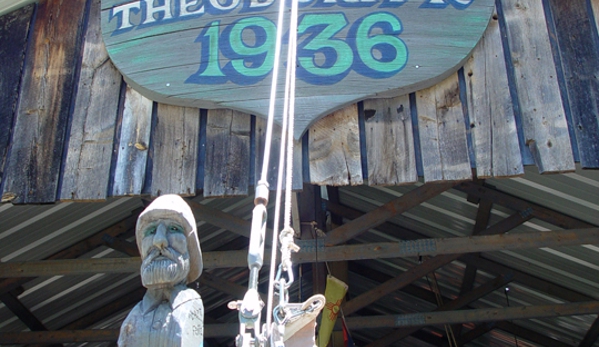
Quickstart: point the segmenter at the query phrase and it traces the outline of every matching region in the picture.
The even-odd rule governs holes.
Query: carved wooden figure
[[[187,288],[186,284],[195,281],[201,274],[203,266],[200,244],[197,236],[196,223],[190,208],[182,198],[176,195],[164,195],[154,200],[139,216],[136,227],[136,240],[142,258],[141,273],[142,284],[148,289],[142,301],[135,306],[122,324],[118,343],[119,347],[201,347],[203,343],[203,325],[204,311],[202,299],[195,290]]]

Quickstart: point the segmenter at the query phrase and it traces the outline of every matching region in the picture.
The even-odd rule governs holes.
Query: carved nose
[[[168,244],[168,242],[166,238],[166,227],[163,223],[159,223],[157,227],[156,232],[153,238],[153,244],[160,249],[165,249]]]

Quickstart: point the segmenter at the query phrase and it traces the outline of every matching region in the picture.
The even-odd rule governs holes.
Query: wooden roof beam
[[[506,330],[522,329],[515,325],[508,325],[504,320],[543,318],[573,315],[590,314],[599,312],[599,301],[581,303],[520,307],[481,309],[423,313],[404,315],[354,317],[346,318],[349,329],[356,330],[380,327],[415,326],[437,325],[487,321],[497,321],[497,327]],[[108,329],[104,330],[69,330],[38,332],[14,332],[0,333],[0,344],[30,344],[117,341],[119,332],[117,329]],[[230,324],[206,324],[205,329],[205,337],[232,337],[238,333],[238,326],[235,322]],[[519,332],[525,338],[533,340],[529,333],[528,337],[520,330]],[[560,346],[551,339],[553,344],[544,344],[554,346]]]
[[[438,307],[434,312],[456,310],[462,308],[471,303],[504,286],[510,282],[514,277],[507,275],[505,276],[500,276],[472,290],[465,294]],[[414,326],[416,327],[398,329],[390,333],[378,340],[368,345],[367,347],[381,347],[390,345],[394,342],[405,338],[418,331],[422,327]]]
[[[472,235],[476,235],[487,228],[490,220],[493,203],[490,199],[477,199],[479,207],[478,208],[474,226],[472,231]],[[475,281],[477,270],[476,266],[472,264],[467,264],[464,273],[460,290],[460,296],[472,289]],[[458,325],[451,327],[451,328],[455,336],[461,335],[462,325]],[[475,257],[481,256],[478,253]]]
[[[477,265],[480,269],[484,265],[483,270],[493,273],[498,274],[513,272],[515,277],[515,281],[523,284],[529,287],[569,301],[585,301],[594,300],[595,298],[580,293],[560,285],[528,274],[488,259],[482,258],[478,262],[476,257],[469,255],[464,255],[459,260],[463,263]],[[481,194],[476,194],[480,198],[484,196],[491,200],[496,194],[503,198],[502,202],[505,204],[511,203],[515,206],[507,206],[511,208],[517,207],[524,209],[531,207],[533,212],[540,210],[546,215],[556,214],[560,215],[559,220],[562,218],[560,213],[534,205],[522,200],[496,191],[492,191],[487,187],[481,187],[476,184],[472,184],[468,189],[474,192],[478,186],[484,192],[490,192],[489,195]],[[405,240],[424,239],[426,236],[390,223],[384,223],[376,227],[376,229]],[[342,214],[345,218],[354,219],[362,215],[363,213],[346,206],[334,204],[328,201],[327,207],[331,212]],[[563,216],[572,225],[590,227],[594,226],[568,216]],[[465,184],[461,184],[458,188],[463,191]]]
[[[508,321],[496,321],[495,324],[495,328],[502,330],[506,332],[520,337],[534,343],[538,344],[542,346],[561,347],[571,347],[571,345],[557,340],[550,337],[545,334],[540,333],[523,327]]]
[[[396,224],[385,222],[373,228],[403,240],[413,240],[427,238],[427,236],[405,228]],[[324,200],[327,210],[334,214],[338,215],[351,220],[356,219],[365,214],[365,213],[343,205],[341,205],[330,200]]]
[[[599,317],[595,319],[595,320],[585,335],[583,339],[580,343],[578,347],[592,347],[595,343],[599,336]]]
[[[501,236],[496,235],[443,239],[429,239],[421,241],[395,242],[325,247],[317,253],[309,249],[297,253],[293,258],[295,264],[310,263],[317,261],[339,261],[407,257],[439,254],[403,273],[389,283],[376,290],[378,294],[385,295],[410,283],[431,271],[463,256],[454,252],[471,252],[509,250],[547,247],[570,246],[586,244],[594,244],[599,242],[599,228],[588,229],[521,233]],[[11,277],[51,276],[96,273],[123,273],[139,271],[141,260],[138,256],[128,258],[108,258],[74,259],[0,263],[0,276]],[[205,252],[203,256],[205,269],[240,267],[248,266],[245,262],[247,250],[221,251]],[[511,216],[507,219],[496,224],[497,228],[491,228],[486,230],[497,232],[503,226],[515,222]],[[477,262],[475,259],[465,257],[466,262]],[[493,268],[495,264],[491,263],[488,267]],[[495,269],[495,272],[507,272]]]
[[[117,341],[119,334],[119,329],[89,329],[85,330],[64,330],[50,331],[28,332],[0,332],[0,345],[10,345],[15,344],[19,345],[36,344],[70,343],[87,342],[113,342]],[[238,323],[223,323],[219,324],[206,324],[204,327],[204,338],[223,337],[235,337],[239,332],[239,327]]]
[[[424,276],[430,272],[436,269],[446,265],[459,258],[462,254],[449,254],[447,255],[439,255],[429,259],[394,278],[368,291],[345,303],[343,308],[346,315],[350,314],[388,294],[409,284]],[[521,213],[517,213],[497,223],[480,233],[488,235],[501,234],[508,231],[530,219],[530,215]]]
[[[456,182],[442,182],[444,183],[425,184],[406,193],[402,196],[387,203],[329,232],[324,242],[328,246],[338,245],[358,236],[370,229],[379,225],[391,218],[402,213],[446,191],[456,184]]]
[[[595,314],[599,313],[599,301],[549,305],[494,308],[428,312],[397,315],[350,317],[346,318],[349,329],[366,329],[396,327],[409,327],[452,324],[474,322],[485,322],[542,318]]]
[[[35,331],[44,331],[48,330],[42,322],[36,317],[32,313],[17,297],[10,293],[5,293],[0,295],[0,299],[8,309],[16,315],[30,330]]]
[[[140,301],[147,290],[143,286],[136,289],[109,303],[101,308],[90,313],[60,328],[60,330],[75,330],[87,328],[100,321],[128,308]]]
[[[456,334],[457,338],[456,337],[457,346],[462,346],[484,335],[490,331],[494,329],[495,322],[490,322],[488,323],[483,323],[477,326],[473,329],[465,333],[460,335]],[[446,340],[442,346],[445,347],[449,346]],[[462,327],[461,323],[459,326]]]
[[[104,244],[105,243],[104,238],[106,234],[111,237],[115,237],[122,234],[135,227],[137,217],[141,211],[141,209],[137,209],[133,211],[131,216],[97,233],[92,236],[66,248],[44,259],[49,260],[76,258]],[[0,294],[6,293],[33,279],[34,278],[11,278],[0,281]]]
[[[186,202],[190,205],[196,221],[203,221],[214,226],[231,231],[236,234],[249,238],[251,230],[251,221],[240,218],[220,210],[194,201],[190,199],[186,199]]]
[[[30,330],[35,331],[46,331],[48,330],[44,324],[19,300],[16,296],[11,293],[5,293],[0,295],[0,299],[8,309],[16,315]],[[49,347],[62,347],[62,344],[52,344],[54,345],[49,345]]]
[[[505,322],[507,324],[501,324],[502,327],[512,327],[512,330],[501,329],[513,333],[517,332],[522,334],[521,336],[533,342],[537,342],[542,341],[542,345],[546,346],[567,347],[572,347],[551,338],[543,336],[543,339],[538,339],[534,332],[528,334],[524,334],[526,329],[511,323]],[[499,327],[497,325],[504,322],[488,322],[489,323],[484,323],[457,338],[458,345],[460,346],[472,341],[477,338],[483,335],[487,332]],[[437,303],[435,295],[430,291],[414,285],[410,285],[401,290],[422,300],[435,304]],[[351,270],[359,273],[366,277],[373,275],[384,281],[384,279],[390,276],[369,268],[363,270],[363,266],[353,262],[350,267]],[[443,302],[448,302],[452,299],[447,297],[442,297]],[[590,298],[586,301],[591,301],[594,299]],[[446,343],[442,346],[446,347]],[[551,343],[546,343],[547,340]]]
[[[480,269],[490,273],[501,274],[511,272],[514,276],[514,281],[536,290],[571,302],[575,302],[596,300],[596,298],[575,291],[563,286],[534,276],[515,269],[487,259],[483,257],[479,258],[469,255],[465,255],[459,258],[459,261],[469,264],[474,264]]]
[[[597,226],[572,217],[571,217],[544,207],[521,199],[499,191],[487,186],[481,186],[471,182],[463,182],[455,186],[455,189],[476,197],[489,199],[495,203],[511,209],[522,210],[530,209],[534,217],[565,229],[589,228]]]

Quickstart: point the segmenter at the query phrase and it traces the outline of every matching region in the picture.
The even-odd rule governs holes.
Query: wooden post
[[[302,191],[298,195],[298,199],[301,225],[300,238],[303,240],[308,240],[316,242],[318,238],[317,229],[324,230],[324,219],[320,209],[321,203],[320,187],[315,186],[305,183]],[[313,294],[323,294],[325,290],[326,277],[327,273],[324,263],[317,261],[318,254],[314,253],[315,257],[312,261],[313,290]]]

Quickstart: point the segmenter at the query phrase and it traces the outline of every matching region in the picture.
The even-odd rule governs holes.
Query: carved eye
[[[154,235],[156,232],[157,227],[154,225],[147,228],[144,233],[144,236]]]
[[[178,225],[170,225],[168,229],[170,233],[183,233],[183,228]]]

